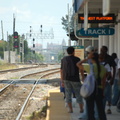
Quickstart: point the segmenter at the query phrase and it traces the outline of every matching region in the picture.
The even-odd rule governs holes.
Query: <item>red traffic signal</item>
[[[18,32],[14,32],[14,38],[17,39],[18,37]]]
[[[19,44],[18,41],[15,41],[14,44],[14,48],[19,48]]]

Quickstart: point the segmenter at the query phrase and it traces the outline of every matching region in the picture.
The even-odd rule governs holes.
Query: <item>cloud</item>
[[[4,14],[8,13],[11,9],[6,7],[0,7],[0,14]]]
[[[14,6],[12,9],[13,10],[13,14],[14,12],[16,17],[19,21],[26,21],[30,19],[31,19],[31,11],[29,10],[25,10],[21,8],[21,9],[18,8]]]

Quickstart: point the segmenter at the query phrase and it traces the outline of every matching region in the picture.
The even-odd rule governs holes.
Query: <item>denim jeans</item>
[[[106,82],[106,85],[104,91],[104,97],[103,102],[104,108],[105,110],[106,103],[107,101],[111,103],[112,95],[112,85],[111,87],[110,83]]]
[[[119,98],[120,92],[118,84],[118,80],[116,78],[114,81],[113,87],[113,91],[112,95],[113,93],[112,100],[112,105],[117,105],[118,100]]]

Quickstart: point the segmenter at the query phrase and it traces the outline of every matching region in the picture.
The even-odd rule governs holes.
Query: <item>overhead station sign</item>
[[[87,36],[98,37],[100,35],[113,35],[115,32],[116,31],[112,28],[89,28],[85,31],[83,27],[82,29],[81,29],[77,31],[77,35],[79,36],[83,35],[81,36]]]
[[[88,14],[88,23],[114,23],[116,18],[114,14],[109,14],[106,16],[101,15],[103,14]],[[78,14],[78,23],[84,23],[84,14]]]

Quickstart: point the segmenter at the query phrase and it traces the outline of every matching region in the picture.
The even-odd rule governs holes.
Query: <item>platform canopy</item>
[[[102,13],[103,5],[103,0],[87,0],[88,1],[88,9],[89,13]],[[116,15],[119,11],[120,13],[120,0],[110,0],[110,13],[115,13]],[[74,1],[77,5],[77,9],[76,9],[78,13],[81,12],[85,11],[84,10],[85,1],[87,1],[85,0],[74,0]],[[79,9],[78,7],[79,5]]]

